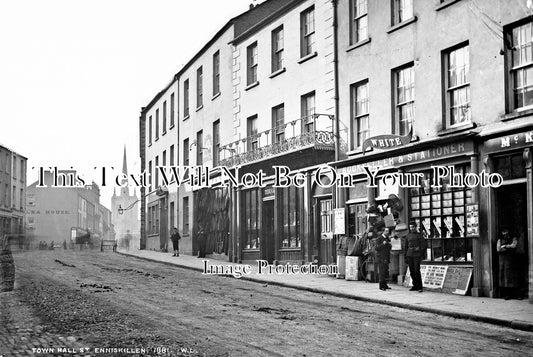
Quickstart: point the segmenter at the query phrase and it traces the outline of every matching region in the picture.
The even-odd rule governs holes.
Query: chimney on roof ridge
[[[255,6],[252,2],[249,6],[249,9],[253,9]]]

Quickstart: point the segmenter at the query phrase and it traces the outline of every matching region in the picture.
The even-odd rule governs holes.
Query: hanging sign
[[[389,134],[385,135],[380,135],[368,138],[363,143],[363,148],[362,146],[363,155],[367,150],[367,148],[372,148],[384,150],[393,149],[399,147],[404,146],[411,142],[412,136],[412,128],[407,135],[403,136]]]
[[[337,208],[333,210],[334,212],[334,233],[337,234],[345,234],[345,212],[344,208]]]

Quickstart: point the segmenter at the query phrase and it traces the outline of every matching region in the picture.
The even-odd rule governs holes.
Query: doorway
[[[335,243],[333,237],[333,215],[332,198],[322,198],[317,200],[315,216],[317,217],[316,222],[318,222],[316,229],[316,241],[319,242],[318,247],[319,251],[318,258],[318,264],[336,264],[335,247]]]
[[[528,253],[527,205],[527,187],[525,182],[520,183],[505,185],[496,189],[498,207],[496,232],[498,236],[495,239],[496,242],[502,229],[506,228],[510,230],[511,234],[518,238],[518,244],[516,250],[516,265],[518,280],[518,295],[527,299],[528,291],[528,268],[529,264]],[[498,271],[498,261],[496,259],[495,270]],[[499,278],[494,280],[499,283]]]
[[[263,201],[262,210],[262,223],[261,246],[264,247],[262,253],[262,259],[267,260],[271,264],[273,263],[275,256],[275,242],[276,236],[274,228],[274,199]]]

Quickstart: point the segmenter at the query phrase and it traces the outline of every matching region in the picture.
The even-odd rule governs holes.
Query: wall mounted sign
[[[533,131],[529,131],[516,134],[500,137],[488,140],[485,143],[485,150],[488,152],[497,152],[506,150],[526,147],[533,146]]]
[[[392,149],[407,145],[411,141],[412,137],[412,128],[407,135],[403,136],[395,135],[391,134],[374,136],[367,139],[363,142],[362,150],[364,155],[368,148],[373,148],[377,149],[386,150]]]
[[[474,153],[474,146],[472,141],[461,141],[452,143],[437,145],[431,147],[423,150],[415,151],[402,155],[389,157],[382,159],[362,163],[355,165],[337,168],[337,173],[358,174],[365,174],[364,166],[372,169],[378,167],[382,170],[401,167],[408,165],[434,161],[451,157],[455,157],[461,155],[470,155]]]
[[[344,208],[337,208],[335,209],[334,210],[334,233],[337,234],[345,234],[345,212]]]

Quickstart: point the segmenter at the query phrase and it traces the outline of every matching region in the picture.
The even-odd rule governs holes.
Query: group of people
[[[198,250],[198,258],[206,258],[206,252],[207,238],[204,232],[202,227],[200,226],[197,234]],[[173,247],[173,252],[174,250],[173,256],[179,256],[179,241],[181,240],[181,236],[178,231],[177,227],[173,227],[171,234],[171,239]]]
[[[420,267],[422,261],[426,253],[426,242],[421,233],[417,231],[416,223],[412,222],[409,225],[409,231],[404,240],[403,251],[405,262],[409,267],[413,285],[410,291],[414,291],[423,292],[422,281]],[[385,291],[392,288],[387,285],[389,269],[391,246],[391,235],[390,228],[385,227],[375,240],[375,244],[374,248],[375,254],[375,262],[378,268],[379,285],[379,289]]]

